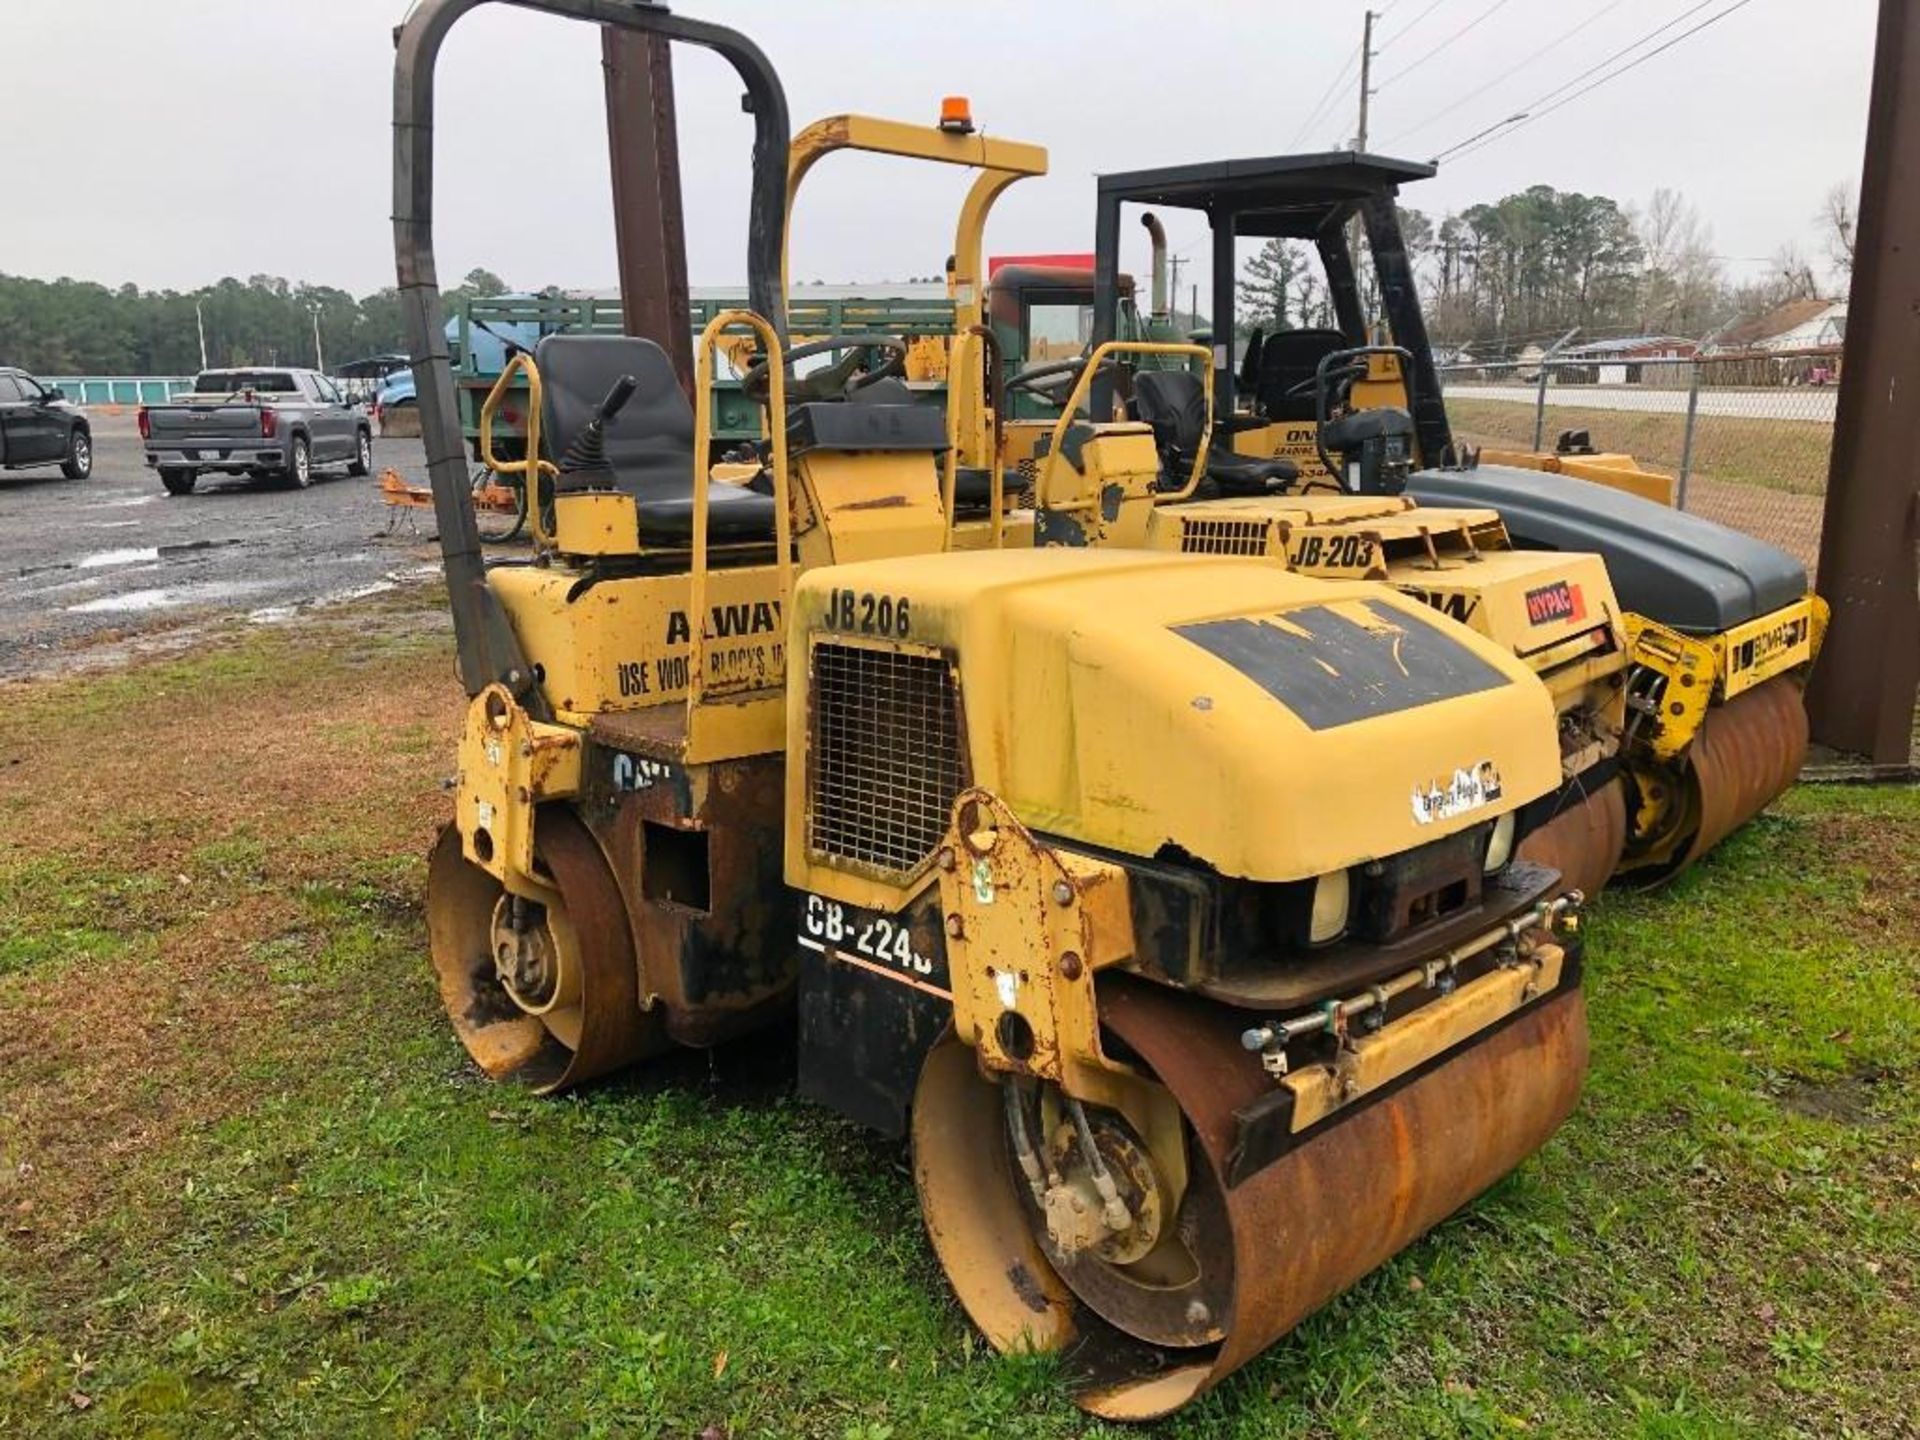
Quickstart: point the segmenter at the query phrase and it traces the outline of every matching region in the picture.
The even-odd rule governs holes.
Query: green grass
[[[678,1058],[574,1098],[546,1102],[480,1082],[445,1028],[423,959],[422,858],[446,758],[456,705],[437,646],[350,664],[338,638],[269,640],[155,669],[193,705],[181,723],[210,734],[314,707],[284,748],[324,778],[299,796],[301,823],[275,824],[284,752],[224,752],[219,804],[177,814],[197,761],[143,761],[150,781],[56,829],[48,802],[0,805],[0,1436],[821,1436],[836,1440],[1122,1434],[1074,1411],[1049,1360],[991,1355],[957,1312],[923,1238],[904,1152],[795,1099],[778,1038]],[[1543,1153],[1159,1433],[1181,1437],[1909,1435],[1920,1408],[1920,994],[1920,791],[1801,789],[1663,894],[1605,896],[1588,933],[1594,1069],[1580,1110]],[[44,784],[137,736],[138,714],[86,702],[93,723],[68,735],[41,729]],[[55,684],[0,713],[1,751],[87,692]],[[406,751],[356,777],[351,757],[391,732]],[[379,690],[393,713],[349,720]]]

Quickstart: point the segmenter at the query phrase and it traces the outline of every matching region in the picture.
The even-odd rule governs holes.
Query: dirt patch
[[[1879,1105],[1885,1093],[1884,1087],[1901,1085],[1905,1081],[1899,1073],[1875,1067],[1834,1079],[1792,1078],[1778,1097],[1785,1108],[1802,1116],[1856,1126],[1876,1126],[1886,1122]]]
[[[1862,893],[1856,906],[1842,920],[1849,932],[1867,943],[1901,937],[1911,944],[1920,945],[1920,826],[1905,824],[1894,816],[1827,815],[1810,820],[1815,848],[1835,866],[1853,869],[1861,876]]]

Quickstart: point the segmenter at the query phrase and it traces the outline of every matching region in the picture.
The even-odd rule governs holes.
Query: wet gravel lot
[[[392,511],[380,499],[378,472],[392,466],[413,485],[425,482],[424,454],[419,439],[377,439],[374,477],[347,478],[342,467],[317,468],[314,485],[306,491],[206,476],[190,497],[169,497],[148,468],[131,413],[93,416],[94,470],[88,481],[66,480],[56,469],[0,473],[0,678],[57,670],[90,647],[237,616],[255,623],[273,624],[308,606],[341,602],[437,571],[430,511]]]

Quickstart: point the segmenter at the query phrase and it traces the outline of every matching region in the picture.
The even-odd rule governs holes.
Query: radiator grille
[[[1188,553],[1247,556],[1262,556],[1268,552],[1268,523],[1263,520],[1229,519],[1207,519],[1188,517],[1183,520],[1181,550]]]
[[[964,777],[956,687],[947,663],[942,657],[823,642],[812,650],[809,824],[809,849],[895,872],[911,872],[928,857],[947,828],[952,805]]]

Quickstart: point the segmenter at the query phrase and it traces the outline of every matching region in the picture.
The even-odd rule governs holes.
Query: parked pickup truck
[[[155,469],[169,495],[191,494],[199,475],[211,473],[277,479],[303,489],[311,483],[316,466],[344,463],[349,475],[367,476],[372,466],[371,426],[367,415],[344,399],[331,380],[313,370],[275,367],[210,370],[198,375],[193,391],[168,404],[142,407],[137,418],[148,466]]]

